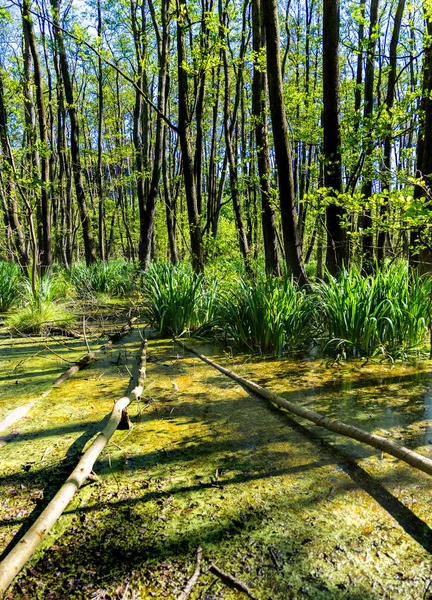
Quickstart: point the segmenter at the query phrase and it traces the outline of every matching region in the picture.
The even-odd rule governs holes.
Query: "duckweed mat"
[[[207,569],[212,562],[246,584],[259,599],[432,599],[430,505],[432,493],[429,477],[385,455],[300,422],[273,408],[167,340],[151,340],[148,347],[147,379],[144,397],[130,408],[133,430],[117,431],[94,468],[100,479],[84,485],[41,549],[7,592],[6,599],[125,599],[178,597],[194,570],[198,545],[203,547],[202,572],[189,598],[203,600],[241,598],[242,593],[229,589]],[[24,340],[2,340],[0,347],[0,371],[4,378],[0,393],[0,420],[16,407],[37,399],[29,413],[11,428],[18,433],[0,449],[0,544],[6,550],[15,536],[26,530],[77,462],[77,457],[102,426],[115,401],[125,392],[141,341],[136,331],[128,339],[44,399],[38,395],[63,367],[54,356],[32,356],[36,348]],[[298,403],[369,430],[389,436],[426,454],[432,449],[432,381],[428,364],[394,366],[356,363],[329,366],[320,361],[253,360],[246,356],[233,357],[217,348],[201,345],[200,350],[216,361]],[[14,368],[25,357],[23,367]]]

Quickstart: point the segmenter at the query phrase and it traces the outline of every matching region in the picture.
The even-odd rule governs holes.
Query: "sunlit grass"
[[[200,335],[210,331],[217,319],[217,305],[218,299],[216,282],[207,283],[202,275],[196,275],[188,265],[182,264],[175,267],[170,264],[158,264],[154,263],[144,274],[143,279],[144,315],[148,322],[163,334],[178,335],[188,332]]]
[[[19,299],[23,284],[23,276],[20,267],[15,263],[4,261],[0,261],[0,312],[5,312],[11,308]]]
[[[329,277],[327,282],[322,282],[313,287],[320,302],[327,333],[326,349],[333,352],[339,352],[351,356],[372,356],[378,354],[400,356],[421,346],[424,342],[428,327],[428,319],[430,288],[430,280],[421,278],[414,274],[409,276],[405,265],[396,265],[376,272],[372,275],[365,275],[356,267],[341,272],[337,278]]]
[[[227,338],[255,352],[266,354],[270,353],[279,356],[286,352],[303,348],[312,339],[315,308],[311,298],[290,279],[286,278],[282,280],[263,276],[255,282],[251,282],[245,279],[241,279],[223,302],[221,318],[222,326],[226,331]]]
[[[41,278],[38,277],[34,283],[34,290],[30,279],[25,279],[20,300],[21,304],[6,320],[6,326],[13,330],[17,330],[21,332],[34,334],[46,332],[55,329],[68,329],[74,321],[74,313],[65,304],[63,300],[67,296],[68,282],[60,275],[53,277],[47,275]]]
[[[134,278],[135,268],[132,263],[128,263],[122,260],[112,260],[107,262],[98,262],[88,267],[83,263],[77,263],[72,266],[70,273],[70,277],[71,281],[75,287],[77,295],[83,298],[91,298],[101,294],[112,296],[124,296],[133,291],[135,285]]]

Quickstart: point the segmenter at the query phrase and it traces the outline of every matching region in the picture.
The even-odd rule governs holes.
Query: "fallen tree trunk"
[[[123,410],[134,400],[141,396],[146,375],[146,358],[147,340],[142,342],[137,384],[130,394],[117,401],[106,426],[96,437],[66,481],[32,526],[0,564],[0,597],[2,597],[8,587],[25,564],[32,556],[40,544],[63,513],[77,491],[89,476],[98,457],[114,433],[121,419]]]
[[[96,357],[96,352],[89,352],[84,356],[65,372],[54,381],[52,385],[55,386],[59,386],[71,376],[80,370],[85,369]],[[131,332],[134,322],[138,319],[135,317],[128,321],[128,323],[122,327],[119,331],[109,336],[109,340],[102,345],[97,351],[107,350],[107,348],[116,343]]]
[[[52,386],[59,386],[71,376],[75,373],[87,367],[95,358],[95,353],[91,352],[84,356],[71,367],[60,376],[53,382]]]
[[[395,457],[432,476],[432,460],[381,436],[366,432],[361,429],[330,418],[311,410],[297,405],[277,395],[249,380],[245,379],[213,361],[178,339],[174,338],[176,343],[225,375],[229,377],[250,391],[293,414],[308,420],[332,432],[354,439]]]

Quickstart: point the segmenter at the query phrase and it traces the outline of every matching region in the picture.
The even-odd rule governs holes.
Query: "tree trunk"
[[[204,268],[204,255],[202,241],[202,236],[196,186],[191,135],[191,117],[189,105],[189,87],[187,67],[187,59],[185,35],[186,17],[187,11],[186,0],[177,0],[177,49],[178,71],[178,131],[182,156],[184,182],[189,224],[190,239],[192,256],[192,265],[196,273],[202,272]]]
[[[324,0],[323,10],[323,126],[324,142],[323,146],[324,154],[324,185],[335,199],[326,209],[327,231],[327,244],[326,267],[330,275],[335,275],[347,260],[345,232],[342,225],[342,221],[345,216],[345,209],[339,205],[337,197],[342,191],[341,138],[340,117],[339,64],[339,0]]]
[[[59,24],[59,0],[51,0],[53,16],[55,42],[57,47],[58,52],[70,123],[70,138],[72,162],[72,169],[83,234],[84,249],[86,264],[90,265],[96,261],[96,254],[95,245],[91,223],[87,208],[85,192],[82,178],[82,174],[80,154],[80,142],[79,127],[76,106],[74,99],[73,89],[62,31]]]
[[[40,225],[42,234],[39,244],[39,254],[41,274],[50,270],[52,262],[51,245],[51,226],[50,203],[49,193],[51,185],[50,178],[50,160],[49,143],[44,96],[44,83],[39,54],[30,11],[30,0],[24,0],[23,7],[23,24],[24,34],[27,38],[33,59],[34,77],[36,96],[40,142],[42,150],[40,157],[40,174],[41,178],[40,195],[40,205],[41,221]]]
[[[279,27],[276,0],[262,0],[262,11],[266,34],[267,66],[270,108],[279,188],[279,196],[286,264],[295,278],[302,284],[306,282],[306,278],[301,255],[301,245],[298,231],[295,206],[294,184],[291,151],[284,103],[282,73],[281,69]]]
[[[395,95],[397,68],[397,51],[403,14],[406,0],[398,0],[397,10],[395,15],[394,24],[390,46],[390,54],[388,82],[385,104],[391,121],[393,110]],[[387,234],[385,230],[389,209],[388,200],[386,205],[380,206],[380,211],[381,223],[378,238],[377,259],[379,264],[383,263],[386,253],[386,244]],[[384,171],[383,186],[390,194],[392,185],[391,168],[392,163],[391,159],[392,145],[392,130],[386,136],[384,142]]]
[[[374,107],[374,85],[375,63],[375,52],[377,35],[378,17],[379,0],[371,0],[370,15],[369,40],[367,54],[364,88],[364,125],[366,132],[366,136],[363,145],[366,171],[362,188],[362,192],[366,202],[370,204],[372,195],[372,184],[373,174],[372,155],[374,146],[373,135],[372,122]],[[370,205],[365,209],[363,217],[360,221],[364,232],[362,245],[363,249],[363,262],[364,268],[368,271],[372,270],[375,253],[374,250],[374,243],[372,215],[372,209]]]
[[[266,271],[271,274],[280,275],[280,265],[277,251],[276,222],[275,213],[270,202],[271,197],[270,162],[266,108],[267,78],[261,66],[255,62],[254,66],[252,88],[252,111],[255,121],[255,136],[258,170],[262,204],[261,215]],[[265,33],[262,18],[261,0],[252,0],[253,51],[258,57],[265,46]]]

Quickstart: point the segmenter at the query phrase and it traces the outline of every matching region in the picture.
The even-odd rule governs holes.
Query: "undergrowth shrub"
[[[207,334],[217,322],[217,283],[214,281],[208,285],[203,275],[198,275],[193,272],[189,265],[185,264],[178,265],[153,263],[143,275],[144,316],[152,326],[156,328],[163,334],[173,334],[178,336],[187,331],[197,336]]]
[[[77,263],[72,266],[70,273],[71,280],[75,287],[77,294],[82,298],[92,298],[99,294],[106,294],[110,296],[124,296],[133,291],[135,284],[134,280],[135,268],[133,264],[120,260],[111,260],[107,262],[98,262],[88,267],[83,263]]]
[[[227,338],[255,352],[275,354],[279,356],[286,352],[301,349],[312,339],[313,333],[315,307],[311,297],[307,295],[305,290],[300,288],[290,278],[279,279],[268,276],[263,276],[253,283],[245,279],[238,280],[237,284],[223,301],[221,320],[225,329]]]
[[[23,276],[20,267],[15,263],[4,261],[0,261],[0,312],[5,312],[13,306],[19,299],[23,284]]]
[[[373,275],[364,275],[358,267],[353,267],[348,271],[342,271],[337,278],[329,277],[327,282],[316,284],[314,288],[321,302],[321,309],[325,320],[327,331],[326,349],[332,352],[338,352],[351,356],[373,356],[378,354],[389,355],[396,357],[404,355],[424,343],[428,325],[429,298],[431,282],[414,274],[409,276],[405,265],[401,264],[379,270]]]

